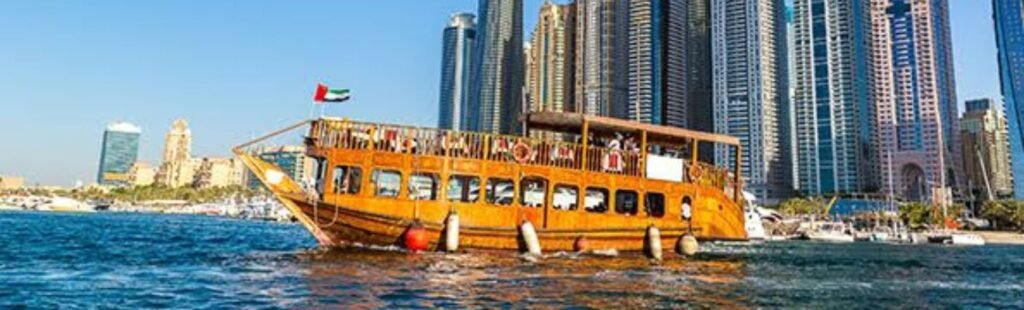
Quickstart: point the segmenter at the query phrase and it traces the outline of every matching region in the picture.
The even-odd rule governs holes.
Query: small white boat
[[[842,223],[826,222],[824,223],[815,223],[812,229],[806,232],[807,238],[811,240],[842,243],[855,242],[855,236],[849,233],[848,225]]]
[[[759,207],[755,202],[757,197],[748,192],[744,191],[742,192],[747,203],[744,214],[745,218],[745,227],[748,240],[755,241],[763,241],[768,239],[768,235],[764,226],[761,215],[758,211]]]
[[[986,244],[984,238],[979,235],[975,234],[963,233],[956,233],[951,235],[951,237],[948,242],[953,245],[979,246],[982,246]]]
[[[88,204],[74,199],[61,197],[55,197],[37,207],[37,210],[44,211],[67,212],[86,212],[88,213],[95,212],[94,206]]]

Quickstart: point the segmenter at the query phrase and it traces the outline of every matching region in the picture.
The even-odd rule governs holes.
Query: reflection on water
[[[961,248],[937,246],[901,246],[866,244],[829,245],[802,242],[766,244],[707,244],[699,257],[654,263],[634,253],[614,257],[555,253],[533,262],[508,253],[410,254],[393,249],[346,248],[327,251],[316,249],[313,241],[300,226],[250,222],[203,217],[118,214],[80,215],[10,212],[0,213],[0,308],[23,306],[49,308],[69,307],[177,308],[367,308],[390,307],[467,308],[523,307],[646,308],[689,307],[733,308],[766,307],[848,308],[854,306],[909,307],[975,307],[1024,308],[1024,247]]]
[[[536,263],[523,260],[516,256],[503,253],[480,253],[449,255],[434,253],[414,255],[358,249],[340,249],[307,254],[310,268],[306,280],[317,304],[340,302],[372,307],[383,306],[465,307],[540,306],[635,307],[691,303],[715,306],[736,306],[742,304],[743,297],[736,293],[744,276],[743,262],[734,261],[674,260],[656,264],[636,255],[612,258],[560,253],[551,255]],[[345,296],[339,300],[330,300],[331,296]]]

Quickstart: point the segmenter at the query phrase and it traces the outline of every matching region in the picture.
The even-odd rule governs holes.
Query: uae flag
[[[342,102],[347,101],[350,97],[350,89],[331,89],[327,86],[321,83],[318,85],[314,95],[314,101],[319,103],[328,102]]]

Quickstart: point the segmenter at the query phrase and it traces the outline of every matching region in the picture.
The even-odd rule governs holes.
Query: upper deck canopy
[[[715,134],[678,128],[672,127],[639,123],[621,119],[572,113],[550,112],[532,112],[526,115],[526,120],[529,128],[561,132],[581,133],[584,123],[588,123],[588,130],[605,133],[633,133],[638,134],[642,132],[647,132],[647,139],[650,143],[674,145],[681,144],[679,139],[688,140],[692,139],[735,146],[739,146],[740,142],[738,138],[732,136]]]

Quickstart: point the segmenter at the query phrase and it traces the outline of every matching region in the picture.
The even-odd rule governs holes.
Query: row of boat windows
[[[434,201],[443,198],[450,202],[477,203],[481,197],[481,188],[486,203],[499,206],[510,206],[518,201],[519,205],[526,208],[543,208],[548,202],[548,196],[551,195],[551,205],[554,210],[573,211],[578,210],[580,188],[575,185],[558,183],[549,189],[547,179],[539,177],[525,177],[519,180],[519,193],[515,192],[515,181],[507,178],[489,178],[483,183],[480,177],[468,175],[450,175],[443,193],[441,180],[438,174],[417,172],[407,176],[407,198],[411,200]],[[399,199],[402,183],[402,175],[400,171],[387,169],[374,169],[369,177],[374,189],[373,196]],[[363,172],[361,168],[349,166],[336,166],[333,172],[333,193],[347,195],[360,194]],[[608,189],[597,187],[586,187],[582,201],[585,211],[595,213],[608,213],[612,197]],[[614,209],[616,213],[627,215],[637,215],[639,211],[641,194],[633,190],[621,189],[614,192]],[[651,217],[663,218],[665,211],[665,197],[662,193],[647,192],[643,194],[645,214]]]

